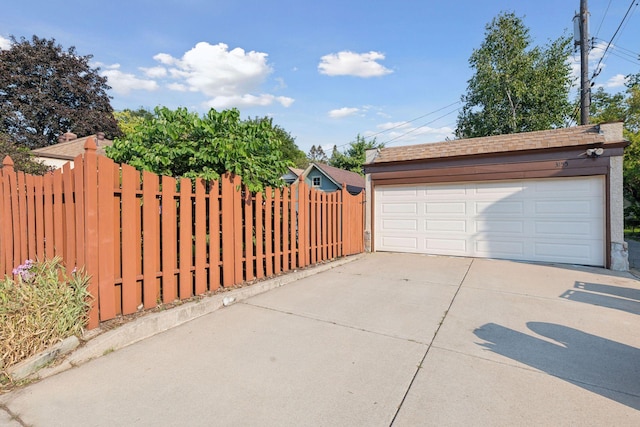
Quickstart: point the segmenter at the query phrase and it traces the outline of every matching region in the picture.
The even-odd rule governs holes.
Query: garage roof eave
[[[595,147],[599,146],[614,148],[627,146],[628,142],[622,136],[623,123],[618,122],[596,125],[587,125],[568,128],[466,139],[408,146],[383,148],[373,160],[365,164],[365,171],[369,166],[386,165],[401,163],[413,163],[446,159],[475,157],[490,157],[546,151],[558,151],[581,147]]]

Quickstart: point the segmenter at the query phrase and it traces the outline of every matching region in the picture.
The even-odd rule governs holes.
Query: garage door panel
[[[387,220],[384,220],[382,224],[383,224],[382,231],[411,231],[415,232],[418,231],[418,221],[410,219],[402,220],[404,219],[391,219]]]
[[[495,201],[491,202],[487,201],[475,202],[475,211],[477,214],[492,215],[511,215],[518,214],[520,215],[524,213],[524,201]]]
[[[428,232],[466,232],[466,220],[463,219],[459,220],[435,220],[427,220],[424,222],[425,226],[424,229]]]
[[[525,255],[524,243],[522,241],[502,240],[494,238],[490,240],[475,240],[475,248],[476,256],[487,257],[517,259]]]
[[[535,221],[535,235],[554,237],[566,236],[564,237],[569,238],[573,236],[579,238],[585,238],[598,237],[593,235],[594,233],[591,222],[585,220],[581,221]]]
[[[416,214],[418,211],[418,204],[414,202],[415,203],[386,203],[382,204],[382,212],[392,214]]]
[[[396,188],[388,188],[380,192],[379,197],[382,199],[405,199],[408,197],[416,197],[418,190],[415,188],[409,188],[409,189],[394,187]]]
[[[464,202],[459,202],[455,203],[449,202],[433,202],[431,203],[425,203],[423,211],[427,214],[440,214],[445,215],[456,214],[460,214],[464,215],[466,212],[466,206]]]
[[[445,198],[449,198],[451,196],[458,196],[467,194],[467,189],[456,185],[440,185],[442,186],[424,188],[423,193],[431,199]]]
[[[375,244],[376,250],[383,250],[480,257],[489,257],[522,260],[561,262],[604,266],[605,211],[604,176],[488,182],[377,187],[375,197],[376,203]]]
[[[587,216],[591,217],[594,213],[592,208],[592,204],[590,200],[575,200],[571,201],[563,200],[556,200],[554,201],[537,201],[535,204],[535,213],[538,215],[564,215],[562,216],[576,215]]]
[[[500,233],[515,234],[519,235],[523,233],[525,226],[523,221],[511,220],[488,220],[484,219],[475,221],[475,228],[477,232],[482,233]]]
[[[467,251],[467,243],[466,239],[442,238],[429,238],[425,240],[425,248],[429,250],[436,250],[443,254],[463,256]]]
[[[586,242],[579,244],[552,242],[539,242],[535,244],[535,254],[544,260],[551,261],[560,259],[564,259],[568,262],[575,262],[598,255],[602,256],[602,253],[594,253],[594,249],[593,245]]]
[[[414,252],[418,250],[418,239],[415,237],[383,237],[382,242],[383,246],[389,248],[389,250],[407,251]]]
[[[541,180],[536,182],[532,188],[536,193],[540,193],[547,197],[563,197],[567,194],[580,195],[578,194],[589,196],[593,194],[602,193],[601,186],[597,185],[594,186],[593,182],[589,180],[568,180],[559,185],[558,186],[558,181],[554,180],[546,181]]]

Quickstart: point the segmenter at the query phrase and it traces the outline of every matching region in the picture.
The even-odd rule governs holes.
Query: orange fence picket
[[[91,277],[89,285],[92,301],[88,327],[95,328],[103,321],[145,309],[218,290],[222,286],[228,288],[244,282],[271,276],[327,260],[363,252],[364,194],[354,196],[343,190],[328,194],[308,187],[304,182],[282,189],[265,188],[264,193],[251,194],[236,175],[226,174],[218,181],[206,182],[200,179],[160,177],[150,172],[140,172],[128,165],[118,165],[106,157],[97,155],[94,141],[90,139],[85,146],[85,154],[75,158],[73,163],[44,176],[34,176],[14,171],[12,159],[5,157],[0,174],[0,274],[11,276],[13,269],[27,259],[42,259],[61,256],[68,270],[83,267]]]

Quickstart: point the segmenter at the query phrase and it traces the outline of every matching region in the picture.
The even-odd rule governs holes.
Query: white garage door
[[[590,177],[501,181],[466,183],[394,186],[377,186],[375,192],[375,249],[379,251],[405,252],[567,263],[604,266],[605,217],[604,176]]]

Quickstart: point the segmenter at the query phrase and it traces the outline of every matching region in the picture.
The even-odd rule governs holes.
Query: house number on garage
[[[565,162],[555,162],[556,168],[567,168],[569,165],[568,161],[563,161]]]

